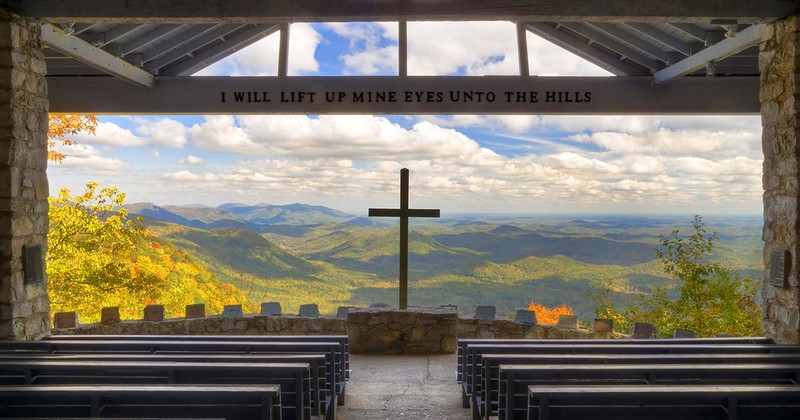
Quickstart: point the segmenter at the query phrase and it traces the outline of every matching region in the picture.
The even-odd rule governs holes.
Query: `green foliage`
[[[74,196],[66,189],[62,189],[57,197],[50,197],[48,245],[47,260],[48,288],[53,312],[72,310],[78,311],[80,315],[91,317],[91,312],[99,312],[99,305],[105,301],[105,296],[122,291],[136,295],[136,299],[149,300],[155,297],[157,289],[163,286],[165,280],[162,274],[156,270],[138,268],[133,247],[138,241],[146,236],[146,232],[136,221],[127,218],[127,213],[123,208],[114,209],[123,203],[125,196],[115,188],[99,188],[97,183],[89,182],[83,194]]]
[[[631,334],[633,325],[630,315],[630,309],[619,310],[616,302],[611,295],[615,288],[615,281],[595,281],[592,285],[587,294],[596,304],[594,310],[596,319],[609,319],[613,321],[614,331],[626,334]]]
[[[698,336],[713,336],[720,333],[744,336],[761,335],[761,311],[755,300],[758,283],[749,277],[743,277],[737,272],[733,272],[719,262],[709,261],[718,238],[716,233],[707,234],[705,224],[700,216],[696,216],[689,237],[681,237],[677,228],[670,235],[660,237],[661,248],[657,249],[657,256],[663,264],[663,271],[679,281],[672,297],[665,287],[657,287],[650,295],[642,295],[639,304],[630,308],[633,320],[655,324],[661,336],[671,336],[676,327],[694,330]]]
[[[150,237],[138,218],[131,219],[123,207],[125,195],[115,188],[99,188],[98,183],[88,182],[84,194],[73,196],[68,189],[62,189],[57,197],[50,197],[47,263],[48,289],[52,312],[77,311],[82,322],[99,321],[100,309],[107,306],[119,306],[122,319],[140,319],[144,305],[151,303],[164,303],[167,317],[183,316],[185,304],[204,302],[208,311],[217,313],[221,311],[224,304],[241,303],[245,295],[234,286],[220,283],[218,279],[196,263],[184,252],[170,244]]]

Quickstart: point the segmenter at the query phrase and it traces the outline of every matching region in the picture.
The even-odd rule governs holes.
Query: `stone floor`
[[[463,420],[471,418],[469,409],[461,409],[460,387],[455,381],[456,355],[410,356],[362,355],[353,353],[350,364],[353,372],[347,386],[346,405],[338,407],[337,418],[344,420],[385,420],[416,419]]]

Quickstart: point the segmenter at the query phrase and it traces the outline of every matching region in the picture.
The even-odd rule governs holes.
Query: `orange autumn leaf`
[[[59,143],[66,145],[75,145],[75,141],[66,137],[85,131],[94,135],[98,123],[97,116],[93,115],[50,114],[49,115],[48,138],[48,160],[54,162],[61,163],[65,156],[61,153],[52,149]]]
[[[560,315],[574,315],[573,310],[565,304],[551,308],[535,302],[531,302],[528,309],[536,314],[537,323],[542,324],[556,324]]]

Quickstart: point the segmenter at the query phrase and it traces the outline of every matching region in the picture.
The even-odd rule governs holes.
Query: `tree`
[[[661,236],[656,254],[664,266],[664,272],[679,281],[672,297],[666,288],[657,288],[648,296],[642,296],[638,306],[631,306],[630,311],[633,320],[655,324],[661,336],[671,336],[676,328],[692,329],[699,336],[713,336],[720,333],[744,336],[761,335],[761,311],[755,299],[759,283],[748,277],[742,277],[719,263],[709,260],[718,237],[716,233],[707,234],[705,224],[700,216],[695,216],[691,234],[687,237],[682,237],[679,230],[673,230],[669,236]]]
[[[624,310],[622,311],[618,310],[616,302],[612,298],[612,291],[613,281],[598,281],[593,283],[588,293],[589,297],[596,302],[595,311],[596,318],[601,319],[609,319],[613,321],[614,331],[624,334],[632,334],[632,324],[629,311]]]
[[[537,323],[544,324],[556,324],[560,315],[573,315],[573,310],[565,304],[564,304],[550,308],[536,302],[531,302],[528,309],[536,314]]]
[[[98,122],[96,115],[49,114],[48,139],[48,160],[58,163],[62,162],[65,156],[61,153],[54,150],[54,147],[58,144],[69,145],[73,145],[76,143],[67,136],[76,134],[81,131],[86,131],[94,135]]]
[[[114,188],[100,188],[97,183],[88,182],[84,194],[73,196],[68,189],[62,189],[57,197],[50,197],[50,225],[47,258],[48,289],[52,312],[76,311],[84,322],[99,321],[101,307],[118,306],[122,319],[141,319],[144,306],[153,303],[164,304],[167,317],[182,317],[185,305],[204,301],[208,312],[220,313],[225,304],[246,303],[244,293],[233,285],[222,282],[197,263],[185,252],[171,244],[151,237],[143,226],[140,218],[131,219],[123,207],[125,195]]]
[[[145,264],[143,269],[137,262],[134,249],[137,242],[146,238],[146,232],[138,220],[130,220],[126,210],[118,206],[122,205],[125,196],[115,188],[99,188],[98,183],[88,182],[84,194],[75,196],[67,189],[61,189],[57,197],[50,197],[48,245],[47,260],[48,287],[53,311],[74,310],[87,314],[97,313],[108,296],[121,290],[134,293],[143,298],[156,297],[156,291],[165,281],[164,273],[151,269]]]

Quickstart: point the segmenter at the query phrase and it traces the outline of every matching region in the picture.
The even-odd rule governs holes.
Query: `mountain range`
[[[413,223],[409,237],[409,303],[415,305],[457,304],[462,314],[470,314],[478,304],[495,304],[501,314],[525,307],[533,300],[550,306],[566,303],[585,319],[591,318],[594,303],[588,295],[591,288],[606,287],[619,305],[636,299],[640,293],[647,293],[655,286],[671,286],[675,281],[665,274],[655,253],[660,235],[667,235],[675,228],[688,229],[692,217],[616,216],[569,217],[565,216],[462,215],[444,218],[433,223]],[[378,302],[394,304],[397,300],[397,282],[399,234],[395,223],[384,221],[378,222],[325,207],[300,204],[281,205],[228,203],[215,207],[201,205],[179,206],[139,203],[125,206],[131,214],[143,216],[150,233],[187,251],[203,266],[224,281],[236,285],[256,302],[278,300],[291,312],[304,303],[318,303],[322,312],[333,313],[338,305],[366,306]],[[716,257],[746,274],[761,275],[760,218],[715,218],[709,227],[721,233]]]

